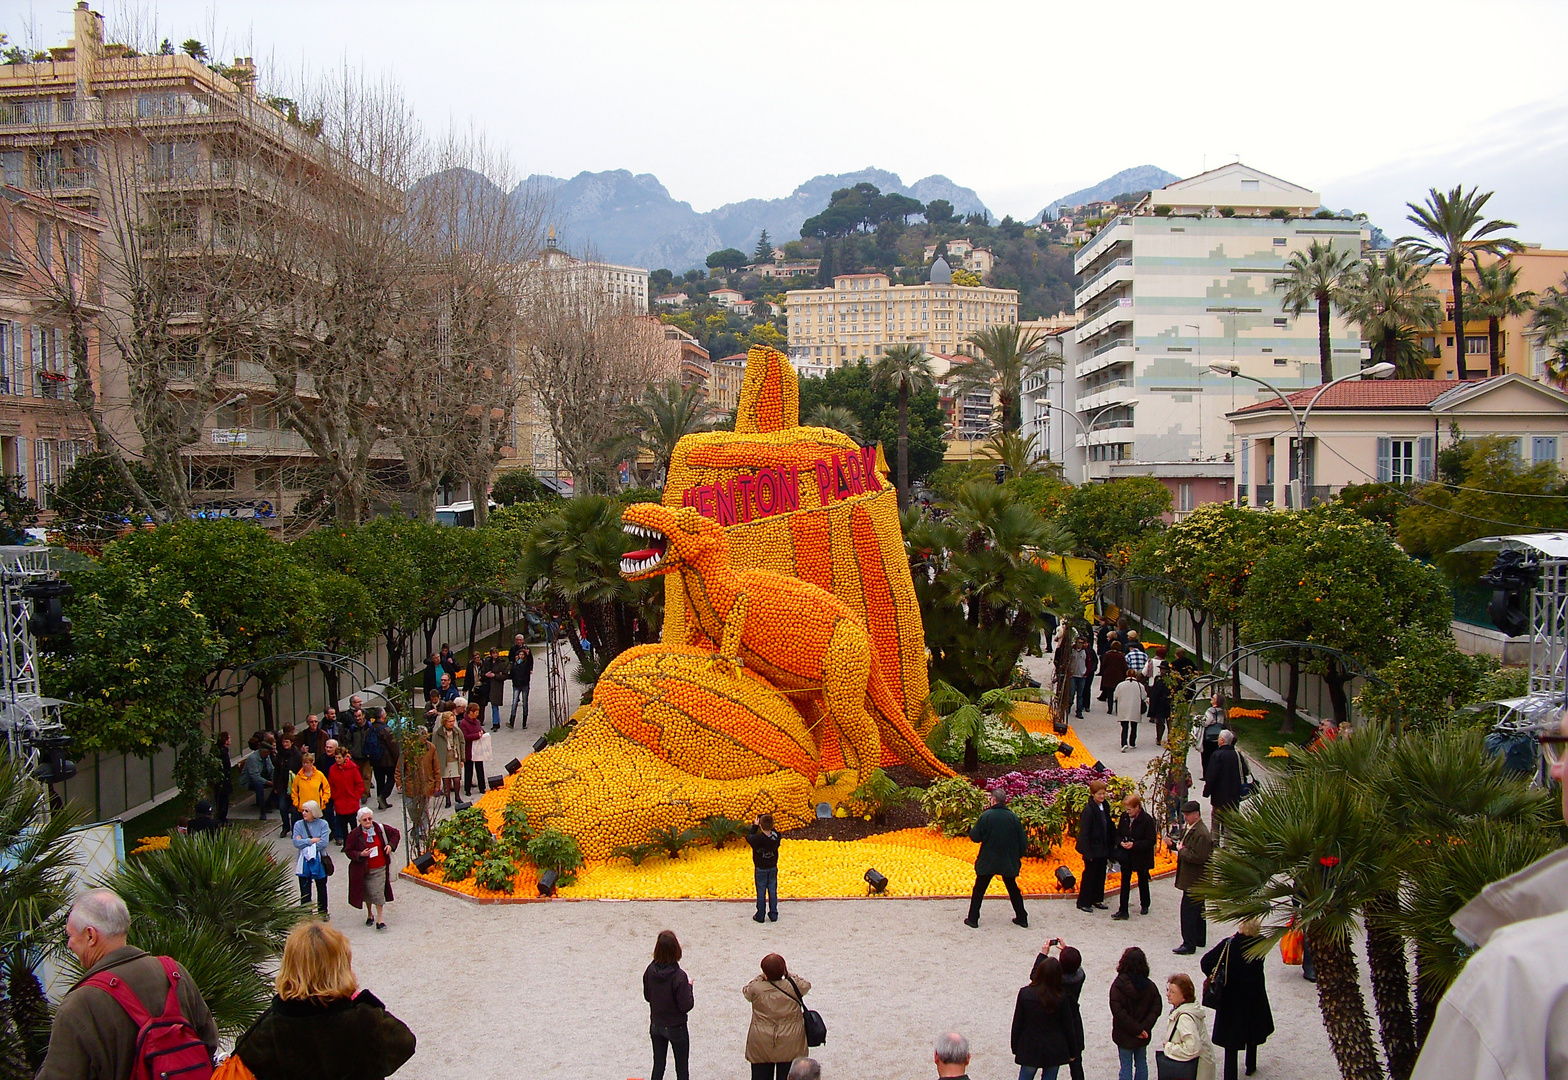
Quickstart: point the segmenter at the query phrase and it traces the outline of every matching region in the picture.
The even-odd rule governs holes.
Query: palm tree
[[[992,435],[980,452],[986,459],[995,461],[1005,469],[1008,477],[1029,475],[1039,471],[1045,458],[1037,449],[1037,436],[1033,434],[1026,436],[1017,431],[1002,431]]]
[[[1516,227],[1516,223],[1500,220],[1484,220],[1484,207],[1494,193],[1478,194],[1474,186],[1467,192],[1459,185],[1445,194],[1430,188],[1425,204],[1406,203],[1411,212],[1406,218],[1426,233],[1426,238],[1408,236],[1395,243],[1406,247],[1423,262],[1446,262],[1450,269],[1453,298],[1453,321],[1457,351],[1456,370],[1459,380],[1466,380],[1463,269],[1467,259],[1479,268],[1479,255],[1502,256],[1523,249],[1518,239],[1497,234]]]
[[[1522,316],[1531,310],[1535,295],[1532,291],[1518,289],[1521,272],[1506,259],[1487,265],[1476,265],[1476,283],[1466,283],[1466,304],[1473,315],[1486,318],[1488,322],[1490,374],[1494,376],[1502,374],[1501,355],[1501,319]]]
[[[1022,424],[1020,404],[1023,384],[1032,376],[1044,370],[1062,367],[1061,358],[1044,354],[1045,336],[1038,330],[1024,330],[1017,324],[1003,324],[971,334],[966,340],[980,350],[982,355],[954,365],[949,374],[957,397],[983,390],[996,392],[1000,400],[1002,427],[1006,430],[1018,430]]]
[[[677,443],[687,434],[707,430],[714,416],[714,409],[696,386],[683,386],[679,379],[670,379],[645,390],[640,400],[626,407],[627,417],[639,432],[641,448],[648,451],[656,461],[658,486],[662,487]]]
[[[1536,312],[1530,328],[1539,333],[1543,344],[1550,350],[1546,363],[1546,376],[1560,388],[1568,387],[1568,274],[1562,283],[1548,288],[1536,304]]]
[[[1435,327],[1439,323],[1440,309],[1436,294],[1427,281],[1426,267],[1398,249],[1392,248],[1385,252],[1381,261],[1375,256],[1349,276],[1344,286],[1343,313],[1361,327],[1362,333],[1371,344],[1374,362],[1393,362],[1400,378],[1430,378],[1425,351],[1419,346],[1418,331]]]
[[[1286,264],[1287,276],[1283,281],[1285,292],[1283,306],[1297,316],[1315,305],[1318,320],[1320,357],[1320,383],[1327,383],[1333,380],[1332,355],[1330,331],[1331,309],[1337,307],[1343,310],[1346,284],[1357,261],[1357,256],[1347,251],[1336,249],[1332,244],[1313,241],[1306,253],[1295,252]]]
[[[847,407],[823,404],[817,404],[806,417],[804,426],[832,429],[846,435],[858,442],[862,441],[862,431],[860,421],[854,412]]]
[[[962,740],[964,745],[962,771],[973,773],[979,768],[978,752],[986,718],[993,718],[1005,725],[1020,730],[1024,730],[1016,715],[1016,704],[1021,701],[1039,701],[1041,691],[1032,687],[1003,687],[985,691],[972,699],[948,683],[939,679],[931,686],[926,713],[940,718],[926,735],[927,746],[937,754],[952,740]]]
[[[121,895],[132,915],[129,943],[155,955],[169,955],[183,963],[201,990],[221,1033],[232,1036],[244,1031],[266,1007],[273,995],[268,972],[281,954],[286,937],[304,911],[297,902],[291,865],[274,858],[269,848],[232,828],[209,833],[172,837],[168,848],[144,853],[124,862],[100,884]]]
[[[898,427],[896,460],[898,505],[901,511],[909,504],[908,435],[909,398],[913,395],[933,388],[933,379],[928,360],[919,344],[896,344],[886,348],[882,357],[872,366],[872,378],[874,385],[896,388],[898,396]]]
[[[31,777],[20,761],[9,757],[0,759],[0,850],[6,855],[0,873],[0,961],[5,973],[5,983],[0,988],[0,1076],[31,1077],[41,1064],[49,1034],[49,1011],[35,969],[63,938],[63,921],[74,892],[73,869],[77,862],[68,836],[85,818],[74,802],[51,813],[47,790]]]

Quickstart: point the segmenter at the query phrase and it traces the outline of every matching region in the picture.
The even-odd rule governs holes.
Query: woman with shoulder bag
[[[286,942],[275,983],[277,993],[269,1007],[235,1044],[234,1055],[259,1080],[338,1080],[345,1077],[378,1080],[391,1076],[415,1054],[416,1036],[371,993],[360,988],[352,968],[350,944],[341,932],[320,922],[306,922],[293,929]]]
[[[746,1045],[745,1058],[750,1063],[752,1080],[786,1080],[792,1062],[797,1058],[806,1056],[808,1049],[804,1015],[803,997],[812,988],[808,980],[791,975],[783,958],[776,953],[765,956],[761,962],[762,973],[743,988],[742,994],[752,1005],[752,1018]]]
[[[1065,1003],[1062,965],[1056,957],[1045,955],[1038,959],[1031,973],[1030,983],[1018,991],[1012,1024],[1010,1045],[1019,1068],[1019,1080],[1033,1080],[1038,1072],[1042,1080],[1056,1080],[1060,1068],[1074,1057],[1071,1017]]]
[[[1213,1045],[1209,1037],[1208,1012],[1195,1001],[1196,993],[1192,979],[1187,974],[1180,973],[1169,976],[1166,986],[1166,998],[1172,1008],[1166,1042],[1156,1055],[1156,1080],[1215,1080],[1215,1067]]]
[[[652,961],[643,974],[644,999],[650,1004],[650,1029],[654,1058],[651,1080],[663,1080],[667,1051],[673,1050],[676,1080],[688,1080],[689,1035],[686,1020],[694,1005],[693,987],[689,977],[678,965],[683,952],[674,931],[664,930],[657,937]]]
[[[357,909],[363,906],[366,910],[366,926],[374,925],[377,930],[385,930],[384,906],[393,900],[390,877],[391,855],[397,848],[401,838],[399,831],[392,827],[375,822],[372,810],[368,806],[358,809],[356,826],[349,831],[343,851],[349,861],[349,904]]]
[[[1252,959],[1246,954],[1262,928],[1258,919],[1250,919],[1240,924],[1237,933],[1212,949],[1202,958],[1201,969],[1212,978],[1206,985],[1204,1004],[1214,1008],[1213,1043],[1225,1049],[1225,1080],[1237,1080],[1238,1053],[1244,1050],[1246,1076],[1256,1072],[1257,1049],[1275,1030],[1266,988],[1263,958]]]

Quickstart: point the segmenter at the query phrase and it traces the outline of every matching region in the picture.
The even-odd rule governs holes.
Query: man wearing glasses
[[[1568,848],[1561,849],[1510,877],[1492,884],[1451,918],[1460,939],[1480,947],[1443,998],[1411,1080],[1558,1080],[1568,1076]],[[1564,710],[1556,730],[1537,736],[1552,779],[1562,786],[1565,817],[1568,813],[1568,710]]]

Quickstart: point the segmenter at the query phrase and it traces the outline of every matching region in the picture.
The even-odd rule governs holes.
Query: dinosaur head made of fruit
[[[635,581],[678,572],[685,566],[699,566],[706,556],[715,556],[727,561],[728,543],[723,527],[693,508],[673,508],[654,503],[635,503],[623,510],[623,531],[647,545],[643,548],[625,553],[621,558],[620,573],[625,579]]]

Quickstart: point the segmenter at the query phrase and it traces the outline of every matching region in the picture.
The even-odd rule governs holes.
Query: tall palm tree
[[[696,386],[683,386],[679,379],[670,379],[646,389],[640,400],[627,407],[627,418],[638,429],[641,448],[651,453],[656,462],[658,485],[662,487],[676,445],[684,435],[708,429],[716,412]]]
[[[908,432],[909,400],[912,395],[933,388],[933,379],[928,360],[920,344],[896,344],[888,347],[872,368],[873,385],[895,388],[898,395],[898,426],[896,459],[898,504],[901,511],[909,505]]]
[[[1347,279],[1351,277],[1358,257],[1347,251],[1337,249],[1331,244],[1314,240],[1306,253],[1295,252],[1287,262],[1283,306],[1293,314],[1298,316],[1315,305],[1318,321],[1320,357],[1320,382],[1327,383],[1333,380],[1330,322],[1333,307],[1343,309]]]
[[[1463,271],[1467,259],[1478,268],[1481,254],[1503,256],[1522,249],[1522,244],[1513,237],[1497,235],[1517,227],[1513,222],[1495,219],[1485,221],[1484,208],[1493,192],[1478,194],[1474,186],[1467,192],[1458,185],[1446,194],[1431,188],[1424,204],[1406,203],[1411,212],[1406,219],[1421,228],[1426,237],[1408,236],[1396,242],[1408,248],[1420,260],[1430,262],[1446,262],[1450,270],[1454,309],[1453,321],[1457,350],[1456,371],[1459,379],[1466,379]]]
[[[860,420],[854,412],[847,407],[823,404],[817,404],[805,418],[804,426],[826,428],[840,432],[859,442],[863,439]]]
[[[1023,384],[1032,376],[1046,369],[1061,368],[1061,358],[1044,353],[1045,337],[1039,330],[1024,330],[1017,324],[1003,324],[971,334],[966,340],[980,350],[981,356],[953,365],[950,375],[957,397],[982,390],[995,392],[999,398],[1003,429],[1016,431],[1022,426],[1020,402]]]
[[[1546,366],[1547,377],[1560,388],[1568,387],[1568,274],[1562,284],[1547,288],[1536,304],[1531,328],[1541,335],[1542,342],[1549,350]]]
[[[1351,274],[1344,284],[1343,313],[1361,327],[1364,337],[1371,343],[1374,362],[1394,362],[1400,378],[1430,378],[1425,352],[1419,346],[1418,331],[1438,326],[1441,311],[1436,294],[1427,281],[1426,267],[1401,250],[1392,247],[1379,259],[1375,256]]]
[[[1535,295],[1532,291],[1519,289],[1520,270],[1506,259],[1487,265],[1476,265],[1476,282],[1466,284],[1466,305],[1473,315],[1486,318],[1488,323],[1490,374],[1494,376],[1502,374],[1501,357],[1501,319],[1522,316],[1531,310]]]

